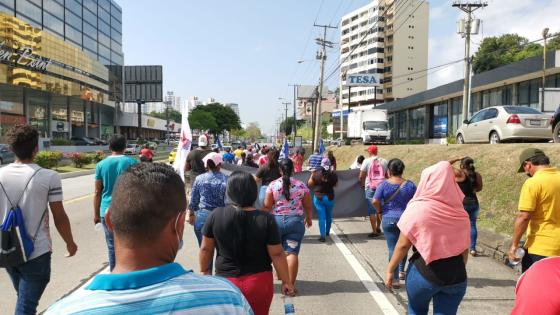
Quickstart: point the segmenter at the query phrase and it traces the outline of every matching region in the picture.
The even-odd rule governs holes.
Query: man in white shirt
[[[26,230],[33,239],[34,249],[25,263],[16,266],[6,267],[18,297],[16,305],[15,314],[35,314],[40,299],[50,279],[52,243],[50,235],[48,207],[50,206],[56,228],[66,244],[68,253],[67,257],[75,255],[77,248],[72,235],[70,223],[62,202],[63,196],[60,176],[54,171],[42,168],[33,162],[38,150],[38,131],[30,125],[18,125],[8,131],[7,136],[9,146],[16,156],[16,162],[0,169],[0,182],[3,186],[0,190],[0,218],[4,221],[10,209],[17,206],[22,210]]]

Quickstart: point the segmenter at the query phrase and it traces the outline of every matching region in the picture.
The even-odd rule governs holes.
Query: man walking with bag
[[[367,150],[370,157],[363,161],[359,175],[360,184],[365,188],[365,198],[367,199],[368,207],[368,215],[370,219],[370,223],[372,228],[372,233],[368,234],[368,238],[375,238],[381,234],[381,219],[378,215],[372,204],[376,189],[386,179],[387,167],[388,162],[384,159],[377,156],[378,150],[377,145],[370,145]]]
[[[55,227],[64,241],[68,252],[67,257],[74,256],[77,250],[77,246],[73,239],[70,223],[62,202],[63,198],[60,178],[58,173],[47,169],[43,169],[33,162],[38,150],[38,132],[34,127],[27,125],[17,125],[7,132],[7,137],[9,146],[16,156],[16,162],[0,169],[0,217],[2,221],[2,252],[0,256],[0,266],[6,268],[17,294],[17,300],[15,314],[35,314],[40,299],[50,279],[52,242],[50,236],[48,207],[50,207],[53,216]],[[17,238],[12,237],[16,230]],[[21,254],[15,257],[13,253]]]

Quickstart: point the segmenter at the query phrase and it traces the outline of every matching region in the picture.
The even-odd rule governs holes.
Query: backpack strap
[[[42,168],[39,168],[34,172],[27,182],[18,200],[15,204],[11,201],[2,183],[0,181],[0,186],[2,189],[4,193],[12,208],[14,208],[18,206],[25,193],[26,190],[31,181],[34,177]]]
[[[392,201],[398,194],[400,191],[405,185],[408,181],[409,180],[404,180],[403,182],[397,189],[388,199],[384,201],[384,203],[388,203]]]

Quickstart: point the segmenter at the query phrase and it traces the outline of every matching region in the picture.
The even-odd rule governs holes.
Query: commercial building
[[[9,127],[21,123],[33,124],[44,138],[66,138],[86,136],[106,138],[114,133],[115,119],[115,103],[121,99],[121,75],[124,62],[122,47],[122,10],[113,0],[0,0],[0,141]]]
[[[235,103],[226,103],[225,106],[230,108],[236,113],[239,118],[240,116],[239,105]]]
[[[455,132],[462,122],[462,109],[463,79],[378,106],[378,108],[387,109],[389,114],[389,123],[393,133],[392,138],[398,141],[408,141],[438,143],[445,142],[448,135],[455,136]],[[504,105],[515,105],[528,106],[541,110],[538,91],[542,88],[543,60],[542,56],[537,56],[472,76],[472,86],[470,115],[486,107]],[[560,51],[548,51],[546,69],[546,89],[560,88]],[[560,104],[545,103],[545,112],[553,112]]]
[[[427,77],[414,78],[413,74],[418,71],[427,68],[428,58],[428,41],[429,5],[427,1],[417,0],[402,1],[388,0],[376,0],[342,17],[341,23],[340,58],[341,67],[340,72],[340,79],[342,87],[342,106],[355,106],[381,103],[405,97],[427,89]],[[347,74],[368,73],[378,74],[383,86],[375,88],[371,87],[354,87],[350,88],[345,86]]]

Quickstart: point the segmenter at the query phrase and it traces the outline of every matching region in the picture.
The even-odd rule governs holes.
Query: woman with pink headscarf
[[[392,288],[395,269],[412,246],[413,252],[406,277],[406,288],[409,302],[408,309],[408,314],[428,314],[429,304],[433,299],[433,314],[456,314],[459,305],[465,295],[467,284],[466,266],[470,243],[470,224],[468,215],[463,208],[463,194],[456,183],[453,168],[449,162],[439,162],[423,171],[416,193],[397,224],[401,233],[386,273],[386,287]]]

